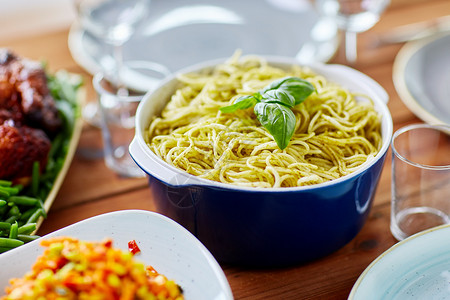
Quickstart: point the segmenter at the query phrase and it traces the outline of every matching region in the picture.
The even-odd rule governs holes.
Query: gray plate
[[[397,56],[394,64],[393,77],[396,89],[400,97],[407,107],[415,114],[424,121],[431,124],[450,124],[450,34],[445,34],[426,39],[408,43],[402,48]]]
[[[173,72],[197,63],[217,58],[230,57],[237,49],[241,49],[243,54],[274,55],[297,57],[300,62],[327,61],[333,56],[338,46],[337,29],[334,24],[320,18],[308,0],[247,0],[243,1],[235,0],[222,1],[216,0],[152,0],[149,17],[140,25],[135,34],[124,46],[124,60],[143,60],[157,63],[163,71]],[[87,33],[74,24],[69,35],[69,47],[74,59],[89,72],[93,74],[101,70],[113,69],[112,48],[101,40]],[[135,84],[134,88],[145,86],[144,91],[156,84],[160,81],[151,80],[153,75],[145,76],[151,81],[128,80],[128,84]],[[122,77],[133,78],[132,73]]]

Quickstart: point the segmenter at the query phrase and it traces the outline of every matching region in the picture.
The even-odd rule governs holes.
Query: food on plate
[[[41,245],[47,248],[37,260],[30,271],[22,278],[11,279],[11,286],[6,288],[6,295],[0,300],[19,299],[129,299],[156,299],[160,300],[167,299],[174,299],[179,300],[183,299],[183,294],[181,289],[174,281],[159,273],[152,267],[146,267],[141,263],[135,260],[133,254],[113,247],[111,238],[100,242],[81,241],[70,237],[57,237],[41,241]]]
[[[133,254],[139,253],[141,251],[137,244],[135,240],[132,240],[128,242],[128,250]]]
[[[18,123],[28,125],[35,128],[40,128],[50,134],[59,130],[62,125],[62,121],[60,117],[56,106],[47,84],[47,77],[44,69],[40,63],[24,58],[20,58],[7,49],[2,48],[0,52],[0,107],[13,113],[13,117]]]
[[[0,253],[8,251],[30,241],[34,240],[39,237],[33,234],[36,230],[39,217],[46,217],[46,212],[44,208],[43,201],[38,198],[20,195],[22,187],[20,186],[14,186],[11,181],[0,180]]]
[[[352,173],[377,154],[382,144],[381,129],[381,117],[375,110],[371,99],[366,95],[354,93],[314,72],[308,67],[293,66],[289,71],[269,65],[263,58],[253,56],[241,57],[237,54],[226,62],[204,72],[178,75],[180,85],[158,117],[152,119],[145,137],[147,144],[154,153],[169,164],[201,178],[248,187],[294,187],[322,183]]]
[[[20,178],[30,176],[34,161],[40,162],[41,172],[45,167],[51,143],[48,135],[54,135],[62,126],[62,121],[53,98],[47,84],[47,77],[43,68],[38,62],[20,58],[15,55],[7,49],[0,49],[0,157],[3,165],[0,171],[0,178],[16,180]]]
[[[19,125],[11,119],[9,119],[0,124],[0,157],[2,161],[2,166],[0,170],[0,178],[6,178],[15,180],[26,177],[30,178],[33,165],[36,160],[39,164],[42,171],[45,168],[48,156],[51,146],[50,140],[46,134],[42,130],[25,126]]]
[[[34,162],[39,162],[39,172],[45,172],[53,142],[62,133],[68,135],[67,131],[73,120],[73,116],[67,115],[67,105],[75,106],[74,91],[80,86],[80,82],[72,83],[61,73],[54,76],[46,73],[41,63],[17,56],[8,49],[0,48],[0,158],[2,165],[0,172],[0,179],[11,180],[15,182],[28,184],[31,177]]]
[[[75,121],[79,113],[78,96],[78,91],[81,85],[81,77],[60,70],[54,74],[47,73],[42,64],[25,58],[20,58],[8,49],[0,48],[0,253],[7,251],[19,245],[36,238],[33,234],[36,229],[39,217],[47,215],[43,205],[65,161],[74,129]]]

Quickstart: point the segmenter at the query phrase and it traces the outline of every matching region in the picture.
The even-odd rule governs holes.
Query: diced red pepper
[[[104,246],[108,248],[112,248],[112,243],[113,245],[112,239],[109,238],[102,241],[102,242]]]
[[[135,254],[141,251],[137,244],[135,240],[133,240],[128,242],[128,247],[129,251],[133,254]]]

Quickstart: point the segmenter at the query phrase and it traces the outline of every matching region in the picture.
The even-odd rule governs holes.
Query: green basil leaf
[[[274,89],[275,90],[270,90],[263,94],[263,99],[262,97],[261,102],[272,103],[278,103],[286,106],[290,108],[295,106],[295,99],[288,93],[286,91]]]
[[[254,93],[253,95],[257,101],[257,102],[261,101],[262,97],[262,95],[258,92]]]
[[[223,113],[232,113],[239,109],[246,109],[254,106],[254,111],[261,124],[271,133],[280,149],[285,149],[289,143],[295,129],[296,119],[295,115],[290,108],[304,101],[315,89],[313,85],[307,81],[297,77],[287,77],[274,81],[266,87],[253,95],[239,97],[232,105],[220,108]]]
[[[257,100],[254,95],[249,95],[245,96],[242,96],[235,100],[234,104],[228,106],[222,107],[219,109],[224,113],[230,113],[234,112],[239,109],[246,109],[252,107],[257,101]]]
[[[296,105],[304,101],[311,93],[315,91],[315,89],[313,85],[307,81],[303,79],[296,77],[285,77],[280,79],[273,82],[262,90],[261,93],[263,96],[271,90],[275,90],[284,91],[290,95],[295,99],[295,105]]]
[[[288,81],[291,81],[293,77],[286,77],[279,79],[272,82],[267,86],[261,90],[261,94],[263,94],[268,91],[270,90],[277,89],[284,83]]]
[[[254,111],[258,119],[263,126],[271,133],[280,149],[284,150],[287,146],[294,133],[296,123],[296,119],[295,115],[290,108],[278,103],[259,102],[254,106]]]

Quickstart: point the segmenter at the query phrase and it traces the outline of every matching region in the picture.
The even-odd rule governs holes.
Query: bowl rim
[[[376,82],[366,75],[354,69],[347,66],[336,64],[312,63],[314,64],[302,64],[293,58],[280,56],[274,56],[256,55],[266,60],[268,64],[284,66],[297,65],[304,67],[309,67],[314,71],[318,73],[328,71],[341,73],[342,72],[350,72],[357,76],[360,84],[377,95],[373,100],[377,110],[381,115],[382,144],[378,153],[371,159],[362,164],[357,170],[336,179],[312,185],[292,187],[278,187],[274,188],[241,186],[228,183],[224,183],[198,177],[187,172],[170,165],[155,154],[148,146],[143,137],[143,132],[147,129],[141,125],[140,120],[144,110],[145,104],[151,100],[154,94],[164,88],[170,83],[176,82],[178,74],[185,74],[213,68],[217,64],[226,62],[230,58],[223,58],[207,61],[190,66],[168,76],[160,83],[156,89],[152,91],[148,91],[138,106],[136,114],[135,136],[130,146],[130,153],[136,164],[148,174],[170,186],[202,186],[232,191],[242,191],[271,193],[288,192],[309,191],[327,187],[331,187],[344,182],[353,180],[377,163],[387,153],[393,134],[393,123],[390,111],[387,106],[388,95],[384,89]],[[144,156],[159,167],[171,173],[184,178],[183,184],[175,183],[170,183],[158,173],[143,165],[138,159]],[[149,125],[148,119],[145,126]]]

